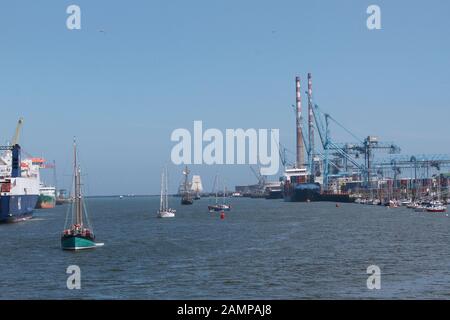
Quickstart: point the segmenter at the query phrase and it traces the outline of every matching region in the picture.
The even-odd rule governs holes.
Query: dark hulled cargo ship
[[[290,202],[316,202],[320,201],[339,202],[347,203],[352,201],[348,193],[332,193],[323,191],[320,183],[316,182],[311,182],[311,177],[307,173],[306,169],[297,169],[287,169],[283,180],[283,192],[284,200]]]

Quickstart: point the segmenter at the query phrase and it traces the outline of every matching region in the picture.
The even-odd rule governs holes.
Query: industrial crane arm
[[[23,125],[23,121],[24,121],[22,117],[20,118],[19,119],[16,128],[15,133],[12,139],[11,144],[13,146],[17,144],[19,144],[18,143],[20,136],[21,129]]]

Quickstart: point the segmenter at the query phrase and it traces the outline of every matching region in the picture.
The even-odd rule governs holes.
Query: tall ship
[[[61,236],[61,248],[64,250],[79,250],[95,248],[99,246],[103,246],[103,243],[95,243],[95,236],[89,221],[85,203],[81,188],[81,169],[77,162],[77,148],[75,138],[73,146],[74,150],[74,170],[73,174],[74,192],[74,200],[66,218],[66,225]],[[71,215],[71,219],[69,219],[69,214]]]
[[[296,103],[295,107],[296,115],[296,161],[294,167],[285,169],[284,175],[282,178],[283,197],[285,201],[292,202],[310,202],[321,201],[344,202],[352,202],[348,193],[338,193],[328,192],[323,190],[323,180],[316,176],[312,165],[308,166],[310,167],[309,173],[305,159],[305,152],[304,139],[302,127],[302,108],[300,82],[300,78],[296,76]],[[308,130],[309,148],[312,148],[309,151],[311,155],[309,160],[310,164],[314,164],[314,154],[313,141],[314,137],[313,126],[312,95],[312,81],[311,74],[308,74]]]
[[[56,189],[55,187],[42,185],[39,190],[40,193],[38,199],[36,206],[37,209],[50,209],[55,207],[56,203]]]
[[[190,172],[187,166],[186,166],[184,170],[183,169],[184,181],[181,191],[181,204],[184,205],[192,205],[194,200],[193,200],[191,188],[192,187],[188,180],[188,177]]]
[[[201,196],[202,191],[203,193],[203,188],[201,178],[199,175],[193,175],[192,180],[191,186],[191,190],[194,194],[194,200],[200,200]]]
[[[9,223],[23,221],[31,218],[39,196],[40,181],[39,166],[34,164],[31,159],[21,160],[21,147],[17,144],[10,146],[0,146],[0,151],[4,152],[0,156],[0,223]]]

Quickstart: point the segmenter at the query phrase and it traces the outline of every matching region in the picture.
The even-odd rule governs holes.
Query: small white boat
[[[415,212],[426,212],[428,207],[429,206],[423,205],[419,205],[415,208]]]
[[[229,211],[231,210],[231,206],[226,204],[217,204],[213,205],[209,205],[208,208],[209,212]]]
[[[411,203],[407,205],[407,208],[412,209],[414,209],[418,207],[419,205],[419,204],[415,202],[411,202]]]
[[[169,208],[168,203],[168,178],[167,169],[165,168],[162,173],[161,178],[161,190],[160,203],[160,207],[157,213],[158,218],[171,218],[175,217],[176,210]]]
[[[161,211],[159,209],[158,213],[158,217],[161,218],[171,218],[175,217],[176,210],[171,209],[167,209],[169,210]]]
[[[426,208],[426,211],[432,213],[442,213],[447,211],[447,207],[443,205],[431,205],[431,206]]]
[[[390,208],[398,208],[399,206],[399,205],[398,201],[394,200],[390,200],[388,206]]]
[[[210,213],[217,212],[230,211],[231,209],[231,205],[225,203],[225,198],[227,193],[225,185],[224,187],[222,199],[222,203],[219,203],[218,200],[219,195],[216,186],[218,186],[218,176],[216,175],[213,189],[216,189],[215,200],[215,204],[212,205],[208,205],[208,210]]]
[[[412,200],[408,199],[403,199],[405,200],[401,200],[401,206],[407,206],[413,203]]]

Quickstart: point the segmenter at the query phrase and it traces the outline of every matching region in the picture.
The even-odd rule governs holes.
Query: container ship
[[[33,163],[32,159],[21,161],[21,150],[20,145],[16,144],[11,146],[6,146],[0,147],[0,151],[4,152],[0,157],[0,223],[7,223],[23,221],[31,218],[39,196],[40,179],[39,170],[39,166]]]
[[[36,206],[36,209],[50,209],[55,207],[56,203],[56,189],[55,187],[47,186],[41,186],[39,190],[40,193],[38,199]]]

